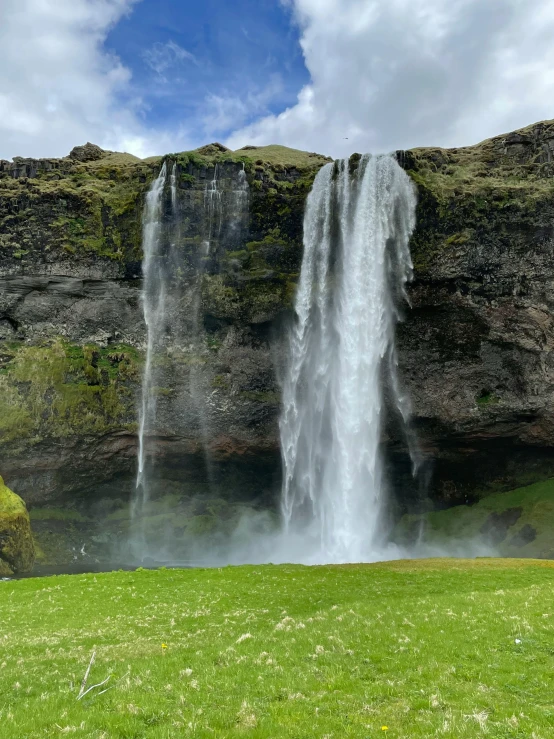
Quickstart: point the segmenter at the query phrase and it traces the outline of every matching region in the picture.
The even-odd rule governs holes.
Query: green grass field
[[[554,561],[480,559],[409,561],[374,565],[333,567],[259,566],[205,570],[157,570],[0,582],[0,738],[7,739],[72,736],[100,739],[192,737],[313,738],[430,738],[551,739],[554,735]],[[108,682],[76,700],[93,650],[97,651],[86,688],[110,678]]]

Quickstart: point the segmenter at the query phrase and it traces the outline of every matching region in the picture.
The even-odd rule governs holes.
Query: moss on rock
[[[461,247],[465,249],[506,245],[517,236],[514,231],[531,231],[552,219],[554,192],[552,153],[552,142],[554,138],[554,120],[533,125],[510,134],[494,137],[474,146],[453,149],[419,148],[397,154],[398,160],[417,185],[419,196],[416,230],[412,239],[411,250],[417,277],[425,277],[432,273],[436,261],[450,256],[454,258]]]
[[[8,358],[0,373],[0,444],[26,439],[36,442],[46,437],[61,438],[77,433],[86,434],[106,433],[111,430],[123,428],[135,421],[134,396],[133,391],[138,379],[139,353],[132,347],[124,345],[101,347],[94,345],[79,346],[55,340],[39,346],[12,343],[5,353]]]
[[[105,152],[103,157],[96,161],[80,161],[68,158],[59,160],[30,160],[27,168],[16,177],[8,170],[0,171],[0,253],[5,258],[13,258],[23,261],[34,260],[39,254],[50,260],[60,253],[77,259],[102,257],[120,261],[139,258],[141,243],[140,217],[143,196],[156,171],[154,166],[133,157]],[[32,176],[23,176],[28,169],[32,169]]]
[[[507,492],[488,495],[473,506],[456,506],[445,510],[405,515],[396,526],[394,537],[397,543],[412,545],[417,540],[446,551],[454,551],[459,545],[483,545],[492,547],[499,555],[511,557],[554,558],[554,478]]]
[[[11,491],[0,476],[0,575],[4,575],[26,573],[31,571],[35,560],[35,552],[29,517],[25,504],[21,498]]]

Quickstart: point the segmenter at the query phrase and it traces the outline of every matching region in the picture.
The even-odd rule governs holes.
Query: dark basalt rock
[[[88,162],[100,160],[106,156],[106,152],[98,146],[88,142],[82,146],[77,146],[73,148],[69,155],[71,159],[81,162]]]
[[[498,544],[506,539],[509,528],[518,521],[522,514],[522,507],[508,509],[500,513],[492,512],[487,519],[479,531],[494,545]]]
[[[529,524],[525,524],[516,535],[513,536],[509,542],[509,545],[515,547],[522,547],[528,544],[534,542],[537,536],[537,530]]]

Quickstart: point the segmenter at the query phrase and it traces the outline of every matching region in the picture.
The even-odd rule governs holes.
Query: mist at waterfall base
[[[295,304],[295,318],[288,332],[289,356],[280,378],[282,394],[280,429],[283,477],[279,510],[246,511],[216,531],[174,534],[171,525],[149,534],[144,524],[150,509],[153,469],[149,469],[148,438],[157,432],[155,357],[168,352],[183,338],[176,329],[180,286],[175,280],[179,254],[175,166],[168,179],[168,167],[165,163],[146,198],[143,227],[144,273],[143,306],[148,335],[139,420],[139,447],[136,492],[132,502],[133,528],[123,556],[140,563],[209,565],[292,562],[310,564],[369,562],[409,557],[490,555],[495,553],[483,543],[463,542],[443,551],[419,541],[407,549],[390,541],[390,498],[383,457],[382,440],[386,417],[394,417],[410,453],[415,478],[421,460],[410,421],[410,403],[398,374],[394,335],[406,298],[405,286],[413,274],[408,242],[415,225],[416,194],[414,184],[392,156],[364,156],[359,161],[341,160],[326,165],[318,172],[306,204],[304,223],[304,250]],[[199,253],[207,258],[224,219],[217,167],[204,192],[205,234],[199,245]],[[191,396],[197,410],[205,449],[209,431],[202,406],[205,401],[191,371]],[[233,208],[248,209],[248,184],[243,170],[238,179]],[[199,294],[192,286],[193,319],[188,331],[199,333]],[[162,225],[163,200],[169,183],[171,210],[170,227]],[[211,484],[210,459],[206,451],[206,474]]]

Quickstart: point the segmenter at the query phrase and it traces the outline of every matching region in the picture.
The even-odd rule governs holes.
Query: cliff
[[[554,272],[554,122],[544,122],[472,147],[451,150],[419,149],[401,154],[401,161],[419,187],[418,224],[411,246],[416,275],[410,291],[412,305],[398,334],[403,377],[411,392],[421,441],[434,465],[432,495],[448,503],[468,501],[476,492],[511,488],[552,475],[553,413],[553,303],[552,276]]]
[[[411,243],[416,275],[409,289],[411,305],[398,332],[401,376],[411,395],[418,438],[426,461],[417,495],[408,474],[407,455],[400,434],[391,425],[387,439],[398,498],[405,508],[416,510],[430,497],[441,505],[465,502],[484,493],[546,478],[554,472],[549,452],[554,438],[552,285],[554,274],[554,122],[545,122],[462,149],[417,149],[396,154],[419,190],[418,224]],[[8,484],[32,506],[72,501],[123,498],[132,490],[136,455],[136,411],[146,336],[140,302],[141,268],[141,216],[146,189],[159,171],[162,158],[141,160],[86,144],[63,159],[0,161],[0,469]],[[181,248],[182,326],[178,348],[161,368],[158,392],[159,433],[153,442],[168,492],[196,490],[208,484],[204,448],[211,452],[210,484],[226,499],[272,498],[278,486],[279,466],[277,421],[283,329],[289,319],[301,257],[303,205],[315,174],[327,158],[275,146],[230,151],[214,143],[197,151],[168,155],[166,161],[176,165]],[[241,204],[236,201],[241,171],[245,171],[249,194]],[[210,240],[209,254],[198,260],[205,240]],[[218,192],[215,204],[208,201],[216,179]]]
[[[128,494],[132,488],[136,455],[136,412],[146,337],[140,298],[141,276],[141,218],[145,192],[161,167],[161,158],[143,161],[86,145],[62,160],[20,160],[0,163],[0,465],[7,480],[31,505],[83,495]],[[301,257],[303,205],[317,169],[328,160],[323,157],[274,146],[230,152],[216,143],[193,152],[170,155],[166,159],[176,164],[181,254],[178,271],[182,284],[182,303],[175,308],[183,319],[182,342],[161,368],[158,391],[159,453],[168,469],[180,468],[189,480],[205,484],[204,445],[210,447],[215,459],[241,461],[244,457],[263,470],[265,453],[272,457],[272,473],[278,464],[276,421],[279,402],[270,347],[272,328],[290,308]],[[238,211],[232,208],[241,170],[246,173],[250,191]],[[256,470],[236,484],[258,486]],[[207,238],[212,241],[209,258],[197,259]],[[209,201],[214,181],[218,184],[211,208]]]

